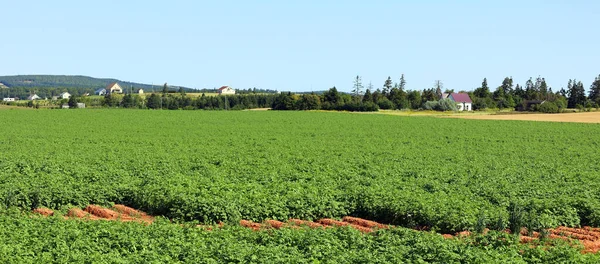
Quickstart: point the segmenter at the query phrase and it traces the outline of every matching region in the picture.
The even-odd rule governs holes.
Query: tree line
[[[86,97],[74,95],[71,104],[76,106],[76,102],[83,102],[90,106],[161,109],[186,109],[237,110],[253,108],[271,108],[275,110],[330,110],[353,111],[377,111],[381,109],[400,109],[452,111],[456,109],[456,104],[442,96],[456,91],[443,88],[443,81],[435,81],[433,87],[420,90],[406,90],[407,82],[403,74],[398,81],[394,83],[390,76],[384,81],[381,88],[375,88],[370,82],[365,89],[360,76],[354,77],[352,93],[339,92],[335,86],[321,94],[310,93],[296,94],[290,92],[278,94],[272,93],[258,93],[262,90],[249,89],[235,95],[217,96],[207,96],[203,93],[200,97],[194,98],[186,95],[186,90],[180,88],[178,92],[173,91],[165,84],[161,93],[153,93],[145,97],[130,93],[122,95],[108,95],[103,98]],[[511,77],[506,77],[496,89],[491,90],[485,77],[481,86],[467,92],[472,100],[474,110],[497,109],[513,109],[525,111],[560,112],[567,108],[588,109],[600,107],[600,75],[594,79],[587,96],[583,82],[572,79],[568,81],[567,88],[554,91],[541,76],[535,79],[531,78],[523,86],[516,84]]]

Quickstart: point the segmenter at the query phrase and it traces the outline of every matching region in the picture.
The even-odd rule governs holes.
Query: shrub
[[[426,110],[436,110],[438,107],[438,101],[428,101],[424,103],[423,108]]]
[[[546,113],[559,113],[559,109],[557,105],[553,102],[545,101],[547,102],[545,102],[539,106],[538,110],[541,112]]]
[[[394,104],[388,98],[384,97],[378,100],[378,105],[380,109],[394,109]]]

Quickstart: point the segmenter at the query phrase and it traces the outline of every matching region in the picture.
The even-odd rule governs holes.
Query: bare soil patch
[[[456,115],[440,116],[446,118],[461,118],[466,119],[489,120],[511,120],[534,121],[562,122],[594,123],[600,123],[600,112],[585,112],[583,113],[572,113],[550,114],[507,114],[485,115]]]

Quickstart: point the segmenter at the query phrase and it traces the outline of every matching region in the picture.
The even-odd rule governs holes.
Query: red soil
[[[268,220],[264,223],[269,227],[273,227],[271,228],[279,229],[285,226],[287,226],[283,222],[275,220]]]
[[[372,221],[354,217],[346,216],[347,217],[343,217],[343,221],[346,222],[368,228],[376,228],[385,229],[389,228],[389,226]]]
[[[71,208],[68,212],[67,216],[69,217],[76,218],[83,218],[93,220],[97,220],[101,219],[84,211],[79,208]]]
[[[240,220],[240,224],[241,226],[253,229],[255,231],[257,231],[261,229],[262,225],[258,223],[255,223],[251,221],[245,220]]]
[[[331,219],[322,219],[318,221],[318,222],[324,225],[333,226],[340,226],[338,227],[345,226],[349,226],[360,231],[364,233],[368,233],[373,232],[373,229],[354,224],[353,224],[347,222],[339,221]]]
[[[95,205],[89,205],[83,210],[94,215],[100,218],[109,219],[113,220],[118,218],[122,215],[117,212],[109,209],[108,209]]]
[[[46,208],[37,208],[33,210],[33,212],[39,214],[43,216],[50,216],[54,215],[54,211],[50,209]]]
[[[376,229],[390,228],[390,226],[364,219],[347,216],[341,221],[330,219],[321,219],[315,222],[297,219],[289,219],[286,223],[275,220],[266,220],[264,224],[257,223],[246,220],[241,220],[240,225],[256,231],[271,228],[275,229],[288,228],[298,228],[301,226],[307,226],[311,228],[325,228],[349,226],[364,233],[368,233],[372,232]],[[153,222],[154,218],[141,211],[122,205],[117,204],[113,206],[113,210],[108,209],[95,205],[89,205],[83,211],[79,208],[71,208],[68,213],[66,219],[73,218],[95,220],[141,221],[149,224]],[[583,253],[596,253],[600,251],[600,228],[585,227],[581,228],[571,228],[562,226],[554,229],[548,229],[548,239],[560,239],[568,241],[580,241],[584,247]],[[538,232],[533,232],[530,237],[526,228],[520,231],[522,243],[532,243],[540,239],[540,235]],[[37,208],[32,211],[43,216],[51,216],[55,214],[53,210],[46,208]],[[457,237],[468,236],[473,234],[468,231],[464,231],[455,234],[455,236],[448,234],[443,234],[443,238],[450,239]],[[198,225],[198,227],[206,228],[209,232],[216,226]],[[216,227],[223,227],[224,223],[220,222]]]
[[[321,224],[309,221],[297,219],[289,219],[288,222],[289,224],[299,226],[307,226],[311,228],[322,228],[326,226],[321,225]]]

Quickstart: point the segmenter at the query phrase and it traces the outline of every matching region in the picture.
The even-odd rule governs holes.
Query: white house
[[[16,101],[16,98],[3,98],[3,101],[6,102],[12,102]]]
[[[472,101],[467,93],[452,93],[447,97],[450,99],[456,102],[459,111],[472,111]]]
[[[38,95],[34,94],[32,96],[31,94],[28,98],[27,96],[27,100],[37,100],[41,99]]]
[[[94,92],[94,94],[102,96],[106,95],[106,89],[102,88],[97,90]]]
[[[228,86],[222,86],[222,87],[218,89],[218,94],[221,95],[231,95],[235,94],[235,90],[232,88]]]
[[[58,97],[58,99],[69,99],[71,96],[71,94],[67,92],[65,92],[61,93]]]
[[[106,89],[106,93],[108,94],[117,93],[123,93],[123,91],[119,84],[115,82],[116,83],[112,83],[108,85],[107,85]]]
[[[85,103],[77,103],[77,108],[85,108],[86,107]]]
[[[140,88],[140,89],[137,90],[137,94],[141,95],[144,94],[144,90]]]

